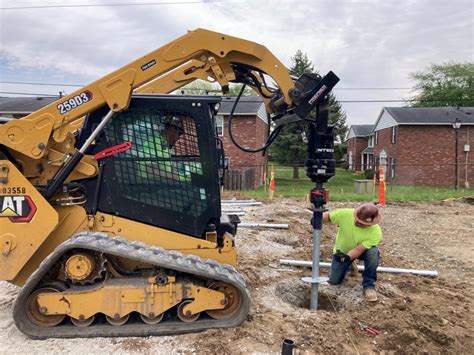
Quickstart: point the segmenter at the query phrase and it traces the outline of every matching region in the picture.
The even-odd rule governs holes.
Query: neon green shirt
[[[338,248],[342,253],[347,253],[358,245],[361,244],[368,249],[379,244],[382,239],[382,232],[379,225],[374,225],[363,228],[355,226],[354,209],[339,209],[330,212],[329,216],[331,222],[339,227],[334,248],[332,249],[334,254]]]

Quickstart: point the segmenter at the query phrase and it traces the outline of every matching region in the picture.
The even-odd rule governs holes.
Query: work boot
[[[375,289],[371,288],[366,288],[368,289],[364,289],[364,296],[366,301],[369,302],[376,302],[378,299],[377,293],[376,293]]]

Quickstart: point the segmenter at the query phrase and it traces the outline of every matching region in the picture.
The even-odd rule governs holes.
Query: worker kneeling
[[[377,247],[382,238],[382,232],[379,223],[381,219],[377,206],[370,204],[363,204],[355,209],[340,209],[333,211],[324,213],[323,218],[323,222],[330,222],[338,226],[338,230],[334,247],[330,274],[329,283],[335,285],[341,284],[352,263],[356,259],[364,260],[364,266],[362,286],[363,286],[365,299],[370,302],[374,302],[378,300],[375,288],[375,284],[377,277],[377,269],[379,262],[380,253]]]

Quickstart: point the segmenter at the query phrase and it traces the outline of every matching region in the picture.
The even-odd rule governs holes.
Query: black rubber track
[[[29,278],[16,299],[13,311],[13,316],[16,326],[27,336],[34,339],[59,338],[140,336],[159,335],[170,335],[202,331],[214,328],[224,328],[237,326],[244,322],[249,312],[250,306],[250,298],[244,278],[231,265],[221,264],[213,260],[204,260],[194,255],[185,255],[176,251],[168,251],[160,247],[150,246],[140,242],[133,242],[121,237],[111,237],[104,233],[81,232],[60,245],[42,262],[40,266]],[[107,324],[94,324],[85,328],[81,328],[68,324],[63,324],[50,328],[35,326],[26,315],[25,307],[28,297],[51,267],[68,251],[77,248],[86,249],[130,259],[202,278],[221,281],[235,286],[240,291],[241,307],[232,318],[224,320],[217,320],[209,318],[203,318],[191,323],[167,320],[155,325],[149,325],[142,323],[132,323],[121,326],[114,326]]]

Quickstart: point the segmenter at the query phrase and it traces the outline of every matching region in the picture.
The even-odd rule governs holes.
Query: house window
[[[394,179],[395,175],[395,158],[390,158],[390,178],[393,179]]]
[[[224,119],[222,115],[218,115],[217,117],[216,115],[216,130],[219,137],[223,136],[224,134]]]
[[[396,143],[396,126],[393,126],[391,130],[391,142],[392,144]]]
[[[225,157],[224,162],[224,169],[228,170],[230,167],[230,157]]]
[[[375,131],[375,140],[374,144],[377,145],[378,143],[378,131]]]

